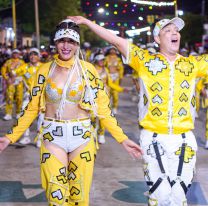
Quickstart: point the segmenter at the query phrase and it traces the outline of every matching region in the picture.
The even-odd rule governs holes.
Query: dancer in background
[[[3,119],[6,121],[8,120],[12,120],[13,104],[16,103],[16,117],[17,119],[20,115],[21,110],[23,101],[23,84],[22,77],[20,77],[14,76],[12,72],[18,67],[25,63],[24,62],[24,61],[20,59],[20,52],[18,49],[14,49],[12,52],[12,58],[6,61],[1,69],[1,72],[3,77],[6,82],[6,104],[5,113],[6,113]]]
[[[105,65],[108,69],[110,76],[114,84],[118,85],[119,86],[123,77],[124,71],[124,69],[123,64],[121,59],[118,55],[117,53],[117,49],[116,48],[111,46],[107,51],[107,52],[105,60]],[[113,111],[115,115],[117,112],[119,101],[119,95],[118,91],[112,88],[110,88],[110,94],[112,102],[112,111]]]
[[[99,52],[94,55],[94,65],[100,77],[104,84],[106,90],[110,98],[111,98],[111,92],[109,91],[113,90],[117,92],[122,92],[125,90],[117,84],[115,84],[113,80],[112,80],[108,70],[105,66],[104,61],[105,61],[105,57],[103,53],[102,53]],[[98,119],[100,118],[93,118],[93,122],[95,122],[95,126],[97,133],[98,137],[98,141],[100,144],[104,144],[105,142],[105,130],[104,126],[100,120]]]
[[[33,77],[36,73],[42,64],[40,61],[40,56],[41,58],[40,51],[36,48],[31,48],[29,51],[29,63],[24,64],[12,71],[14,76],[18,76],[23,78],[24,88],[24,98],[22,108],[23,111],[25,107],[26,107],[30,100],[30,94]],[[30,133],[30,129],[28,128],[21,139],[20,139],[19,143],[25,145],[31,143]],[[40,147],[40,140],[38,140],[36,144],[37,144],[38,147]],[[39,121],[41,121],[41,119],[40,117],[38,121],[38,125],[42,124]],[[40,129],[40,126],[37,127],[39,127],[38,130]]]

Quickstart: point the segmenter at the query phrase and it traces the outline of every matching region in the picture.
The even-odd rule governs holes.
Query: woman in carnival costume
[[[14,70],[13,71],[13,75],[15,76],[19,76],[23,78],[24,90],[24,95],[22,107],[22,111],[26,107],[30,100],[29,98],[30,96],[31,85],[32,83],[33,77],[36,73],[42,64],[40,61],[40,56],[41,58],[40,51],[36,48],[31,48],[29,51],[29,62],[22,65]],[[20,139],[19,143],[25,145],[30,143],[31,142],[30,133],[30,129],[28,128],[21,139]],[[40,129],[41,122],[41,118],[42,114],[40,114],[38,120],[38,128]],[[40,147],[40,141],[39,139],[36,143],[37,146]]]
[[[117,50],[114,46],[110,46],[107,51],[105,61],[105,65],[107,68],[109,72],[111,78],[114,84],[118,85],[119,87],[124,74],[124,69],[123,64],[121,59],[118,55]],[[115,115],[117,112],[119,101],[119,94],[117,90],[113,88],[109,88],[111,89],[109,90],[112,101],[112,111],[113,111]]]
[[[110,96],[110,90],[112,89],[118,92],[122,92],[126,90],[125,89],[114,83],[113,80],[112,80],[108,70],[105,66],[104,60],[105,62],[105,57],[103,53],[99,52],[94,55],[94,57],[93,62],[96,69],[103,83],[108,95]],[[102,122],[97,117],[97,122],[95,118],[93,118],[93,122],[96,122],[96,126],[95,126],[97,133],[98,137],[98,141],[100,144],[104,144],[105,142],[105,135],[104,137],[105,132],[105,128]]]
[[[24,61],[20,59],[20,50],[16,49],[15,48],[12,52],[12,58],[6,61],[2,67],[1,70],[2,75],[6,83],[6,100],[5,115],[3,118],[5,121],[12,120],[13,104],[15,101],[16,105],[16,118],[18,118],[21,112],[22,105],[23,101],[23,84],[22,77],[13,76],[13,71],[20,66],[24,64]]]
[[[89,206],[89,195],[92,178],[96,150],[90,118],[91,112],[100,118],[105,127],[119,143],[121,143],[131,156],[138,158],[142,152],[139,146],[127,137],[119,126],[109,107],[109,99],[102,82],[99,77],[96,70],[92,64],[79,59],[80,46],[80,39],[79,26],[70,20],[64,20],[57,26],[54,40],[58,51],[58,55],[54,60],[43,65],[38,71],[32,85],[30,101],[21,117],[17,121],[17,125],[11,130],[4,137],[0,138],[0,152],[4,150],[9,144],[16,142],[37,116],[40,110],[45,112],[45,117],[42,126],[42,142],[40,151],[41,159],[41,175],[42,185],[45,190],[49,205],[60,205],[67,206],[72,205]]]

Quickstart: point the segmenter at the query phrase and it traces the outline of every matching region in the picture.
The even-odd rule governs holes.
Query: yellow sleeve
[[[133,70],[132,75],[133,80],[134,79],[138,79],[139,77],[139,76],[136,70]]]
[[[7,137],[10,139],[11,143],[15,143],[22,135],[25,131],[32,123],[34,120],[38,115],[40,107],[41,95],[43,95],[43,89],[45,82],[45,76],[42,74],[45,74],[40,72],[44,70],[44,67],[42,67],[36,75],[33,82],[32,86],[31,93],[30,101],[22,113],[21,117],[18,119],[16,125],[6,134],[6,138]]]
[[[129,46],[128,44],[128,49],[127,53],[126,58],[122,56],[122,57],[124,64],[127,64],[132,68],[138,72],[139,72],[139,68],[140,70],[142,63],[143,65],[145,61],[145,57],[148,55],[149,55],[147,50],[144,50],[133,44],[129,42],[128,41]]]
[[[104,126],[111,134],[115,139],[117,142],[121,143],[128,138],[124,133],[120,126],[119,126],[117,121],[110,108],[110,101],[105,89],[104,85],[97,72],[95,68],[93,70],[93,74],[95,74],[96,80],[96,86],[98,89],[97,99],[96,104],[97,102],[97,108],[98,116],[101,122]]]
[[[110,76],[108,71],[106,69],[107,75],[107,79],[108,77],[107,82],[108,86],[113,89],[117,91],[118,92],[123,92],[124,89],[120,86],[114,83],[113,82]]]
[[[101,91],[99,92],[98,103],[98,115],[100,116],[100,120],[101,122],[104,126],[111,134],[115,139],[117,142],[121,143],[128,138],[124,133],[120,126],[118,124],[117,120],[113,114],[110,108],[110,102],[106,92],[105,91]]]
[[[24,64],[20,66],[15,69],[14,72],[17,76],[23,76],[26,72],[26,68],[27,64]]]
[[[206,78],[208,82],[208,55],[206,54],[200,56],[194,57],[197,61],[197,69],[198,67],[197,77],[199,77]]]
[[[208,84],[208,77],[206,77],[203,82],[204,86],[206,84]]]
[[[201,79],[197,82],[196,86],[196,90],[199,92],[201,92],[201,90],[202,90],[204,86],[203,83],[203,79]]]
[[[124,67],[121,59],[119,57],[119,66],[118,64],[119,72],[119,78],[122,79],[124,75]]]
[[[8,71],[7,72],[8,68],[8,61],[6,61],[3,65],[1,69],[1,73],[3,78],[7,80],[8,78],[8,73],[7,75]]]
[[[104,63],[105,67],[109,68],[108,67],[109,57],[107,56],[105,56]]]

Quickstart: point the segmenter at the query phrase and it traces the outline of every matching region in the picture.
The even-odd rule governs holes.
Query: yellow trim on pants
[[[83,150],[74,159],[69,162],[68,168],[65,167],[54,155],[50,153],[50,151],[45,148],[44,144],[41,145],[41,176],[42,186],[46,191],[46,196],[48,200],[49,205],[64,206],[72,206],[76,205],[83,206],[89,206],[89,196],[93,173],[94,164],[95,156],[95,145],[94,140],[91,136],[91,139]]]

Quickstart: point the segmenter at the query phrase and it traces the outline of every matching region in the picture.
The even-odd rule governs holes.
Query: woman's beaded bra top
[[[73,62],[75,61],[71,60],[67,62],[64,62],[57,58],[55,58],[55,64],[53,64],[46,83],[46,103],[59,103],[64,100],[65,103],[73,104],[77,104],[80,100],[82,96],[83,90],[82,78],[78,68],[76,68]],[[65,84],[64,88],[59,88],[56,84],[52,79],[52,75],[54,71],[55,67],[55,65],[58,65],[62,67],[69,68],[70,68],[66,84]],[[78,76],[77,74],[78,77],[76,81],[72,83],[72,76],[73,78],[75,72],[77,72]]]
[[[79,102],[81,98],[83,90],[83,87],[81,77],[79,77],[76,82],[75,82],[67,88],[66,93],[66,103],[73,104],[75,104]],[[57,86],[53,81],[51,78],[48,78],[46,86],[46,102],[51,103],[59,103],[61,100],[63,92],[63,89],[58,87]]]

